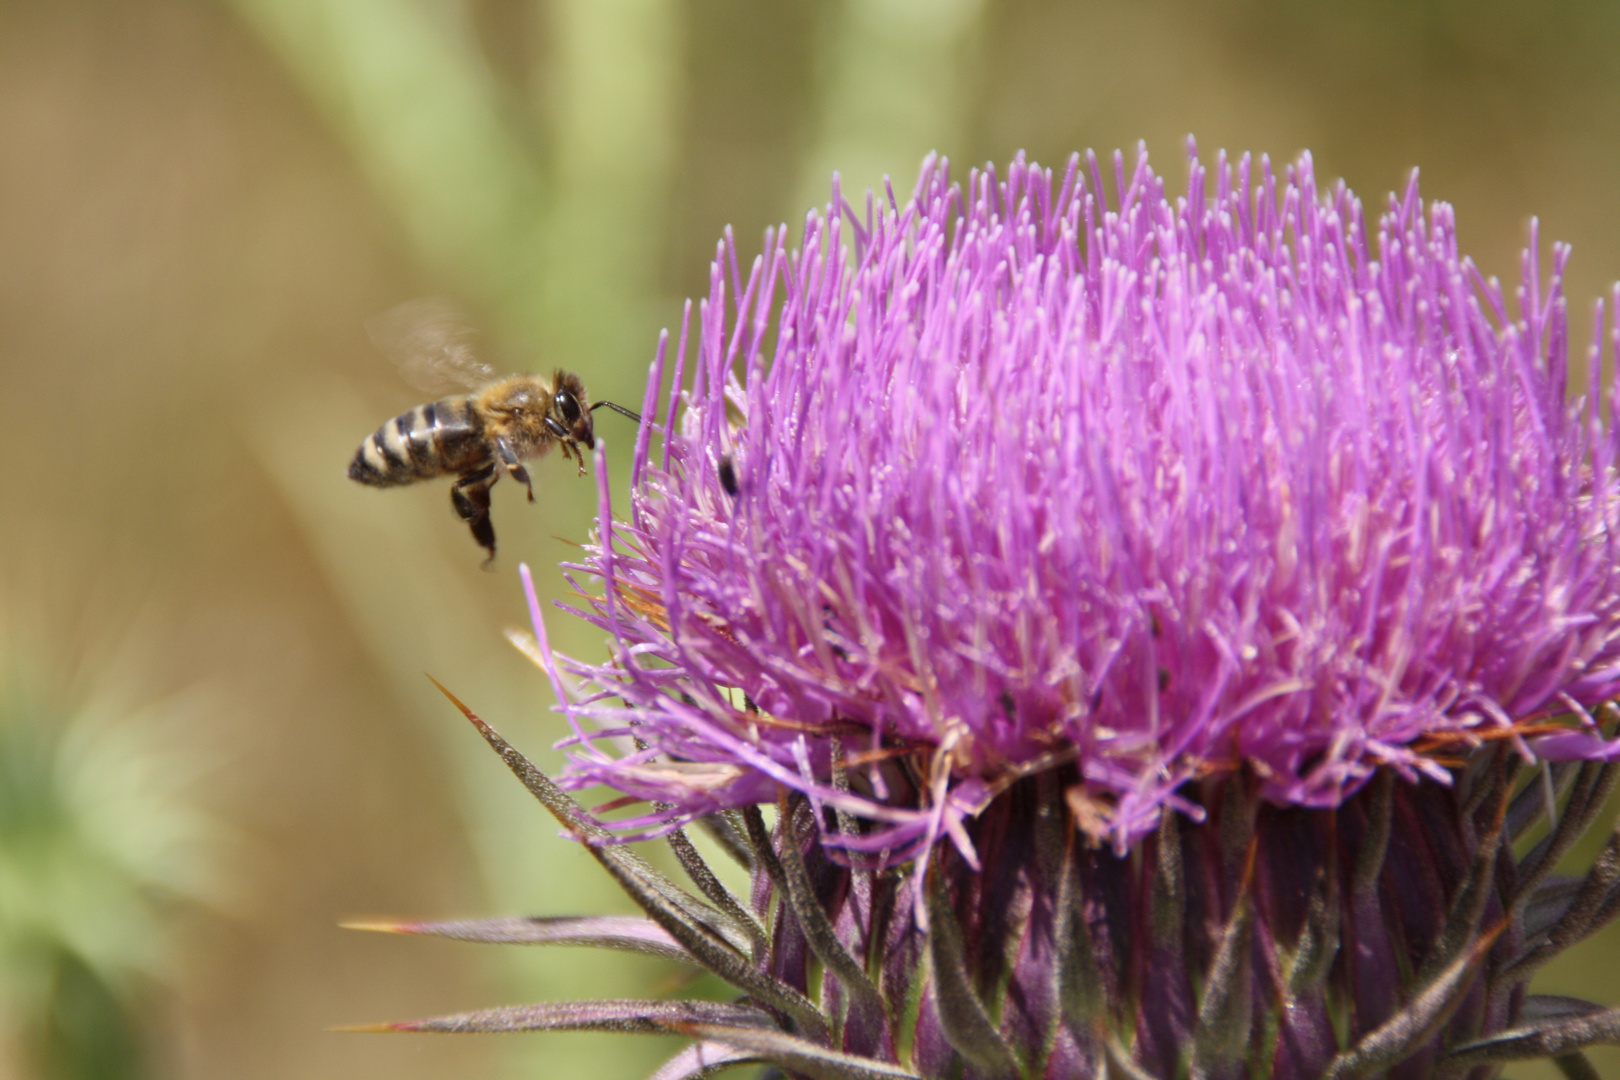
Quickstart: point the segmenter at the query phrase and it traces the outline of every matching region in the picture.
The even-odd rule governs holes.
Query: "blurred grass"
[[[983,0],[881,0],[828,6],[815,78],[816,100],[813,140],[802,162],[796,205],[806,208],[825,204],[831,175],[838,171],[846,198],[857,207],[867,189],[882,195],[886,176],[892,177],[896,194],[902,201],[910,193],[919,162],[935,149],[948,154],[961,146],[978,96],[984,8]]]
[[[545,194],[538,161],[515,130],[517,118],[508,112],[468,26],[448,4],[435,7],[393,0],[234,0],[233,6],[271,48],[345,146],[372,188],[401,224],[407,238],[430,271],[474,293],[505,332],[521,333],[525,328],[517,314],[532,307],[540,286]]]
[[[1464,247],[1491,273],[1513,276],[1528,214],[1542,215],[1544,236],[1577,242],[1569,280],[1577,349],[1585,346],[1588,301],[1620,274],[1620,211],[1609,190],[1620,150],[1619,15],[1608,5],[1145,0],[1132,5],[1054,0],[685,0],[74,0],[0,3],[0,387],[5,399],[2,564],[35,594],[40,654],[90,656],[64,684],[82,690],[101,663],[92,644],[137,610],[149,653],[129,680],[137,700],[159,700],[206,680],[217,703],[185,722],[229,763],[199,798],[252,852],[225,917],[183,916],[162,992],[146,991],[156,1073],[217,1076],[643,1075],[665,1046],[601,1035],[464,1041],[336,1036],[322,1028],[534,998],[657,993],[672,973],[636,958],[506,950],[338,933],[336,920],[363,914],[457,915],[625,910],[590,860],[566,843],[423,677],[430,671],[544,765],[559,728],[542,681],[500,636],[523,618],[514,572],[521,557],[556,596],[554,566],[589,529],[594,486],[553,461],[536,470],[536,508],[502,484],[494,502],[503,558],[488,575],[441,488],[360,492],[340,475],[356,441],[414,399],[366,344],[362,321],[410,295],[451,294],[478,313],[499,364],[580,369],[594,394],[636,405],[659,327],[678,323],[680,298],[706,290],[708,258],[727,224],[749,254],[763,228],[825,201],[836,168],[852,201],[887,172],[907,192],[922,153],[939,148],[959,167],[1022,150],[1056,168],[1075,150],[1149,144],[1160,171],[1180,184],[1183,139],[1286,159],[1310,146],[1322,177],[1345,176],[1371,208],[1421,164],[1425,194],[1457,203]],[[1544,972],[1543,987],[1614,1001],[1608,972],[1620,943],[1612,931]],[[551,632],[565,652],[596,655],[601,635],[560,617]],[[631,433],[603,419],[618,491]]]
[[[235,846],[229,827],[205,805],[205,779],[223,764],[194,730],[215,701],[204,685],[146,701],[140,672],[149,650],[138,641],[141,620],[122,626],[111,611],[96,635],[86,635],[59,650],[42,633],[72,608],[71,597],[58,596],[48,609],[33,587],[0,575],[0,1067],[18,1075],[96,1080],[130,1080],[150,1074],[164,1013],[152,993],[178,974],[181,914],[230,907]]]

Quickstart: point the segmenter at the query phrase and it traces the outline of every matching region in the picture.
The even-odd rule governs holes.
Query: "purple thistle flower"
[[[1108,210],[1095,160],[1061,179],[1015,160],[1006,180],[976,172],[964,193],[930,160],[909,203],[809,216],[800,254],[777,232],[743,283],[729,238],[716,260],[696,342],[694,384],[661,464],[638,444],[633,512],[583,569],[606,580],[609,599],[585,613],[619,642],[610,665],[577,668],[628,707],[595,703],[572,711],[648,745],[616,758],[581,734],[564,786],[604,783],[669,807],[638,824],[653,827],[772,798],[778,784],[877,823],[860,846],[909,856],[978,811],[999,784],[1061,761],[1077,763],[1086,826],[1122,852],[1158,824],[1162,806],[1197,813],[1177,792],[1192,778],[1249,767],[1274,804],[1337,807],[1381,767],[1447,781],[1429,750],[1513,735],[1549,712],[1581,715],[1582,729],[1537,748],[1558,758],[1608,752],[1587,713],[1620,688],[1620,579],[1614,574],[1620,507],[1615,434],[1598,425],[1595,405],[1567,405],[1562,246],[1545,296],[1531,246],[1518,320],[1457,248],[1450,206],[1423,207],[1414,182],[1369,234],[1359,202],[1341,185],[1322,198],[1307,154],[1280,184],[1267,165],[1217,163],[1212,198],[1195,157],[1185,198],[1170,200],[1142,154],[1129,174],[1115,158],[1119,209]],[[925,756],[930,787],[915,807],[896,803],[876,767],[858,793],[837,788],[828,764],[834,738],[853,756],[906,746]]]
[[[798,251],[777,230],[744,279],[730,236],[720,247],[693,342],[683,326],[668,403],[661,408],[667,338],[649,378],[628,522],[613,520],[599,447],[600,533],[578,570],[604,587],[573,610],[611,635],[608,663],[561,662],[587,685],[570,697],[535,607],[539,652],[573,728],[561,789],[606,784],[651,810],[605,827],[480,724],[519,775],[648,912],[635,931],[548,926],[522,935],[684,955],[738,987],[738,1003],[578,1003],[428,1022],[458,1028],[597,1026],[683,1032],[700,1040],[658,1074],[664,1080],[747,1059],[809,1077],[1486,1077],[1512,1058],[1547,1055],[1584,1077],[1580,1046],[1620,1037],[1620,1010],[1526,994],[1534,970],[1620,912],[1620,832],[1584,880],[1551,875],[1620,776],[1612,700],[1620,691],[1620,427],[1594,396],[1568,402],[1563,246],[1544,292],[1533,229],[1516,308],[1458,252],[1451,207],[1420,202],[1415,180],[1372,226],[1344,185],[1318,193],[1308,154],[1285,173],[1192,160],[1186,195],[1172,200],[1141,152],[1132,172],[1115,156],[1113,210],[1094,157],[1060,178],[1022,161],[955,186],[931,158],[911,199],[850,208],[836,190],[827,216],[809,215]],[[753,874],[747,903],[726,893],[684,836],[691,822],[710,830]],[[613,841],[667,835],[706,900],[679,890]],[[454,935],[514,941],[507,922]],[[771,832],[757,804],[778,804]]]

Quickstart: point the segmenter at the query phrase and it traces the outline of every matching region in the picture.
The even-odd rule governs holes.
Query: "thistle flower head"
[[[1416,180],[1373,222],[1343,184],[1319,192],[1308,154],[1278,178],[1266,162],[1191,166],[1185,194],[1171,196],[1142,153],[1129,170],[1116,155],[1112,203],[1094,158],[1059,177],[1016,159],[1004,179],[987,170],[954,187],[943,162],[929,160],[911,198],[853,209],[836,194],[826,216],[810,214],[797,250],[777,231],[744,280],[730,238],[721,247],[693,342],[683,332],[675,368],[695,371],[660,461],[640,442],[629,521],[608,521],[585,569],[605,580],[607,597],[584,612],[617,641],[610,665],[577,667],[628,709],[599,700],[573,713],[641,741],[640,752],[615,757],[581,729],[565,784],[607,784],[665,807],[627,827],[648,830],[773,797],[779,785],[878,824],[848,845],[905,857],[952,833],[1010,779],[1072,761],[1079,777],[1069,796],[1085,828],[1121,851],[1158,824],[1162,806],[1200,812],[1177,792],[1193,778],[1248,768],[1275,804],[1335,807],[1384,766],[1445,781],[1432,750],[1534,731],[1530,720],[1595,707],[1620,687],[1620,593],[1615,431],[1568,402],[1562,246],[1545,290],[1532,243],[1514,317],[1500,289],[1458,253],[1452,208],[1419,201]],[[1557,757],[1605,752],[1586,719],[1547,748]],[[838,756],[864,763],[839,780]],[[657,403],[662,352],[647,397]]]
[[[1526,992],[1543,963],[1620,914],[1620,830],[1583,880],[1551,874],[1620,779],[1610,700],[1620,691],[1619,426],[1591,399],[1568,403],[1562,247],[1545,291],[1533,236],[1515,305],[1458,253],[1451,208],[1419,201],[1415,182],[1372,223],[1344,186],[1318,191],[1308,155],[1278,178],[1266,163],[1191,163],[1187,193],[1173,200],[1142,157],[1115,161],[1112,200],[1094,159],[1058,177],[1020,161],[953,187],[943,162],[928,161],[912,198],[809,215],[799,249],[775,232],[745,278],[728,236],[692,338],[683,326],[666,404],[664,344],[650,376],[627,520],[614,519],[599,445],[600,532],[576,571],[599,580],[574,609],[610,635],[607,662],[563,661],[585,690],[567,694],[531,589],[539,651],[572,726],[569,769],[556,786],[474,716],[491,746],[648,915],[392,927],[490,941],[563,942],[650,952],[707,968],[738,990],[738,1000],[546,1003],[402,1025],[440,1030],[589,1027],[693,1036],[656,1079],[696,1078],[743,1060],[818,1080],[1151,1077],[1201,1080],[1492,1077],[1502,1060],[1555,1055],[1569,1077],[1595,1076],[1579,1047],[1620,1037],[1620,1010]],[[685,837],[695,821],[750,869],[748,898],[730,895]],[[662,834],[702,895],[694,897],[614,841]],[[562,791],[597,783],[651,808],[610,828]],[[778,804],[772,829],[755,804]]]

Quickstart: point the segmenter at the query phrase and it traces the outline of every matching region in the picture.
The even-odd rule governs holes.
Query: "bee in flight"
[[[360,444],[348,468],[349,478],[375,487],[391,487],[447,475],[457,476],[451,488],[452,507],[487,553],[486,566],[495,558],[496,542],[490,515],[490,490],[503,472],[525,486],[530,503],[534,501],[531,479],[523,461],[541,456],[556,445],[585,472],[581,447],[594,448],[593,411],[604,406],[640,423],[639,415],[608,401],[590,404],[579,376],[558,369],[551,377],[518,374],[502,378],[475,357],[469,329],[440,301],[413,301],[391,310],[371,325],[372,338],[399,361],[409,382],[430,391],[451,382],[474,390],[414,407],[383,424]]]

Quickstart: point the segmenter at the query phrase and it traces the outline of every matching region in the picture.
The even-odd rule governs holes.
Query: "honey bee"
[[[383,424],[360,444],[347,470],[351,479],[370,486],[391,487],[447,475],[457,476],[450,490],[454,510],[487,553],[486,566],[495,558],[496,540],[490,517],[490,490],[504,472],[526,488],[529,502],[534,502],[531,478],[523,462],[543,455],[554,446],[586,472],[581,446],[594,449],[593,410],[605,407],[640,423],[639,415],[609,401],[589,403],[582,381],[574,373],[558,370],[551,376],[513,375],[502,378],[476,358],[469,331],[438,301],[415,301],[394,309],[371,325],[373,339],[401,363],[409,380],[420,386],[448,381],[480,387],[472,392],[449,396],[410,409]]]

